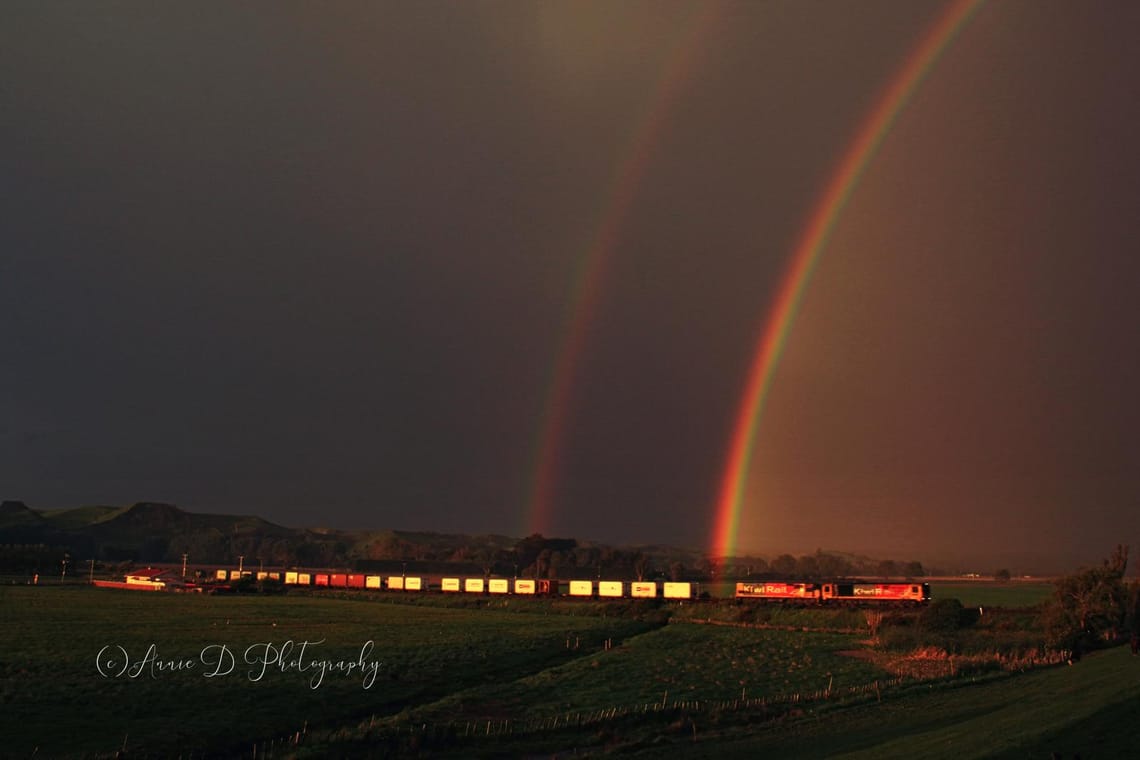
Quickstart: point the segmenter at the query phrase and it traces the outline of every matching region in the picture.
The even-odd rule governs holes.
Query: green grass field
[[[1048,599],[1055,589],[1052,583],[1032,581],[1016,581],[1009,583],[999,583],[988,581],[974,581],[972,582],[936,582],[932,584],[931,592],[933,598],[958,598],[966,607],[993,607],[1022,608],[1031,607]]]
[[[1140,748],[1140,658],[1132,656],[1125,647],[1120,647],[1083,658],[1079,664],[1044,669],[1011,677],[937,685],[915,685],[866,704],[842,710],[806,710],[799,720],[754,726],[732,726],[696,742],[676,742],[669,753],[676,758],[706,757],[713,742],[719,758],[773,757],[874,759],[905,758],[960,760],[967,758],[992,758],[1006,760],[1060,756],[1066,758],[1132,758]]]
[[[387,715],[481,685],[509,682],[573,661],[585,651],[599,650],[606,638],[619,642],[650,629],[645,623],[621,619],[463,610],[291,596],[246,597],[169,594],[73,587],[0,586],[0,704],[7,727],[4,754],[52,756],[112,751],[121,747],[163,755],[185,747],[219,750],[373,715]],[[256,680],[260,667],[242,662],[247,648],[260,657],[268,644],[279,648],[287,642],[313,641],[301,663],[283,669],[275,664]],[[366,673],[327,672],[318,688],[311,688],[319,668],[303,664],[314,661],[355,661],[371,641],[366,660],[379,663],[374,680],[365,688]],[[155,668],[144,661],[151,644],[159,661],[191,661],[185,669]],[[232,673],[209,678],[224,648],[234,657]],[[101,676],[96,657],[105,646],[103,669],[113,677]],[[566,639],[578,639],[580,650],[567,650]],[[122,675],[123,659],[121,646],[132,663]]]
[[[305,733],[283,756],[402,756],[412,751],[452,757],[546,755],[569,749],[588,755],[618,751],[657,755],[809,757],[1022,757],[1057,746],[1107,757],[1136,736],[1120,727],[1133,725],[1140,699],[1140,660],[1119,649],[1088,656],[1077,666],[945,682],[893,684],[870,660],[849,656],[865,634],[842,633],[853,611],[774,609],[771,617],[793,625],[771,629],[731,624],[758,612],[733,605],[625,605],[426,597],[410,605],[375,595],[202,596],[94,589],[80,586],[0,586],[0,709],[6,729],[0,756],[93,757],[126,748],[129,755],[161,757],[183,753],[250,757]],[[243,652],[262,655],[295,641],[292,655],[266,669],[243,661]],[[222,650],[235,658],[231,672],[207,678]],[[373,669],[336,669],[362,657]],[[314,689],[320,661],[333,665]],[[312,642],[299,662],[297,644]],[[882,681],[872,695],[862,686]],[[153,644],[156,663],[145,659]]]

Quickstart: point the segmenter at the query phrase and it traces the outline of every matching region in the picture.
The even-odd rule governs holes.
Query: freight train
[[[216,582],[235,581],[246,577],[279,582],[288,587],[307,587],[317,589],[368,589],[380,591],[504,596],[513,595],[526,597],[547,596],[606,600],[619,599],[643,599],[688,600],[709,597],[699,592],[699,584],[687,582],[580,580],[515,579],[460,576],[379,575],[351,573],[286,571],[282,572],[256,572],[220,569],[216,571]],[[930,601],[929,583],[851,580],[842,579],[822,581],[752,581],[735,583],[734,599],[766,603],[837,605],[849,604],[870,605],[917,605]]]
[[[836,580],[823,582],[779,581],[737,582],[734,596],[738,599],[751,599],[764,601],[829,604],[922,604],[930,600],[930,587],[928,583],[879,581],[873,582],[858,580]]]

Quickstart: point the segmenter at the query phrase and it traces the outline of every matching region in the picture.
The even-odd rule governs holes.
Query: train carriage
[[[770,581],[760,582],[737,582],[734,596],[739,599],[757,599],[765,601],[796,602],[819,602],[821,596],[820,589],[817,584],[808,582]]]

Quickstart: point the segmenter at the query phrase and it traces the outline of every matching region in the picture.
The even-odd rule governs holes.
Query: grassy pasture
[[[609,650],[592,651],[573,661],[513,682],[478,687],[405,714],[404,718],[413,721],[483,720],[505,717],[517,720],[617,707],[621,708],[659,702],[731,700],[748,697],[756,698],[862,685],[883,677],[885,672],[862,660],[839,653],[859,647],[853,636],[837,634],[805,634],[793,632],[678,623],[652,630]]]
[[[1037,581],[1016,581],[1009,583],[1000,583],[989,581],[974,581],[972,582],[934,582],[931,589],[932,597],[936,599],[945,598],[957,598],[966,607],[990,607],[1023,608],[1034,606],[1048,599],[1054,591],[1054,584]]]
[[[452,607],[431,596],[420,603],[379,603],[373,595],[204,596],[95,589],[78,586],[0,586],[0,707],[9,725],[2,754],[81,757],[127,748],[131,754],[160,756],[193,748],[219,754],[243,754],[254,744],[306,729],[315,737],[365,721],[412,717],[429,722],[507,718],[515,720],[659,701],[753,698],[863,684],[884,674],[869,663],[837,653],[859,646],[852,635],[798,633],[690,623],[662,625],[667,610],[634,606],[624,612],[647,616],[652,622],[614,616],[615,606],[507,600]],[[313,642],[300,665],[272,666],[254,682],[259,666],[241,661],[250,646],[260,655],[287,642]],[[380,665],[365,689],[366,673],[326,672],[318,688],[312,688],[317,668],[301,669],[307,660],[354,661],[367,641],[373,644],[366,658]],[[210,679],[222,644],[235,657],[233,671]],[[130,666],[120,674],[123,649]],[[144,659],[153,644],[156,664]]]
[[[306,597],[275,596],[236,597],[135,592],[72,586],[0,586],[0,706],[6,727],[2,755],[78,756],[121,749],[161,756],[191,748],[228,752],[250,747],[253,741],[363,718],[388,715],[476,686],[514,681],[571,661],[610,638],[617,643],[650,629],[649,624],[615,618],[584,618],[409,606]],[[315,641],[297,666],[271,666],[260,680],[251,680],[259,668],[241,661],[248,646],[261,655],[266,645]],[[374,682],[364,688],[365,673],[327,672],[318,688],[311,688],[318,666],[304,667],[313,661],[347,662],[358,659],[367,641],[374,643],[365,660],[379,662]],[[121,671],[120,645],[138,671],[111,678],[100,674],[96,658],[103,646],[112,647],[104,656],[105,673]],[[235,658],[233,672],[209,679],[205,674],[216,669],[223,645]],[[159,661],[192,661],[187,669],[154,668],[144,658],[153,644]],[[577,637],[580,650],[567,650],[565,640]]]
[[[912,758],[963,760],[970,758],[1018,759],[1059,757],[1106,758],[1134,757],[1140,744],[1140,658],[1132,656],[1124,646],[1086,656],[1078,665],[1048,668],[1014,676],[936,684],[916,684],[863,705],[837,710],[806,710],[799,720],[759,725],[739,725],[705,733],[697,742],[675,742],[668,752],[674,759],[708,757],[713,747],[718,758],[780,757],[869,759]],[[660,749],[645,754],[659,757]]]
[[[890,677],[868,660],[845,656],[865,635],[838,632],[859,627],[863,612],[737,605],[668,605],[429,597],[399,602],[372,594],[253,596],[205,596],[102,590],[79,586],[0,586],[0,709],[6,733],[0,756],[90,757],[127,747],[131,756],[166,757],[192,749],[215,756],[251,756],[251,746],[308,728],[309,740],[296,749],[302,756],[398,756],[417,747],[405,737],[391,741],[393,728],[498,721],[522,722],[668,701],[696,705],[523,734],[439,739],[424,750],[454,757],[547,755],[571,748],[586,754],[642,751],[651,756],[939,757],[1047,757],[1052,748],[1087,752],[1081,756],[1117,756],[1140,709],[1140,660],[1120,649],[1088,656],[1078,665],[1022,674],[885,688],[883,693],[793,707],[722,709],[709,706],[720,700],[773,698],[831,688],[837,691]],[[365,674],[328,672],[319,688],[311,688],[314,669],[272,668],[256,683],[240,658],[247,647],[317,640],[307,659],[356,660],[365,642],[374,642],[367,659],[379,662],[374,683],[364,688]],[[206,647],[225,645],[238,659],[234,673],[208,680],[202,662],[181,671],[144,669],[135,676],[100,676],[95,656],[104,645],[122,646],[137,664],[152,643],[160,660],[197,659]],[[1020,590],[1019,585],[970,584],[965,589]],[[1022,599],[1005,596],[1010,616]]]

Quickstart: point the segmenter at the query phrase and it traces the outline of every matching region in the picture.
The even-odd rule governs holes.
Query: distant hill
[[[255,516],[194,513],[166,503],[142,502],[126,506],[91,505],[67,509],[37,511],[18,501],[5,501],[0,508],[0,569],[30,569],[29,562],[39,567],[57,566],[66,553],[77,563],[92,559],[105,563],[178,563],[185,553],[191,564],[229,566],[259,564],[268,567],[339,567],[369,571],[415,568],[421,572],[524,574],[559,577],[595,576],[600,566],[617,577],[633,577],[638,572],[658,574],[692,572],[700,563],[699,553],[668,547],[625,549],[570,539],[533,536],[522,539],[500,535],[467,535],[387,530],[294,529],[278,525]]]
[[[912,574],[905,563],[885,563],[860,555],[821,551],[797,558],[786,555],[769,559],[747,556],[709,560],[701,551],[661,545],[617,547],[596,542],[536,535],[520,538],[494,534],[469,535],[389,530],[338,530],[318,528],[288,528],[251,515],[229,515],[189,512],[168,503],[141,502],[126,506],[94,505],[38,511],[17,500],[0,502],[0,570],[29,570],[59,566],[66,554],[77,564],[92,559],[104,563],[180,563],[185,553],[190,564],[234,568],[240,563],[267,567],[338,568],[368,572],[393,571],[407,567],[423,572],[489,573],[530,577],[591,578],[606,574],[615,579],[718,580],[797,573],[802,576],[859,574],[875,576],[886,565],[898,568],[885,574]]]
[[[41,514],[30,509],[21,501],[7,501],[0,502],[0,530],[11,527],[39,526],[46,522]]]
[[[282,527],[257,517],[190,513],[170,504],[143,502],[124,507],[106,506],[85,506],[71,509],[36,511],[21,502],[7,501],[0,505],[0,545],[15,546],[39,545],[62,548],[76,558],[92,558],[103,561],[177,562],[183,553],[194,553],[196,561],[222,563],[247,553],[251,557],[272,553],[277,542],[292,541],[300,545],[309,540],[308,532]]]
[[[113,517],[126,509],[122,507],[106,506],[88,506],[76,508],[59,510],[44,511],[39,514],[57,528],[64,529],[70,529],[81,528]]]

